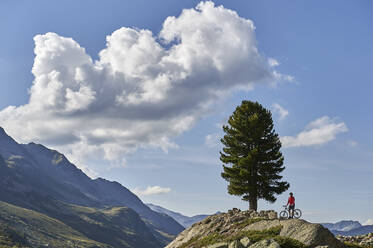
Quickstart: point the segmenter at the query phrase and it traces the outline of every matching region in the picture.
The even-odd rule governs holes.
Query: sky
[[[357,220],[366,224],[373,224],[373,136],[370,132],[373,121],[372,108],[373,75],[371,71],[373,56],[373,14],[373,2],[367,0],[345,1],[289,1],[285,0],[215,1],[202,2],[189,0],[137,1],[111,0],[51,1],[2,0],[0,7],[0,125],[20,143],[37,142],[60,151],[91,177],[100,177],[117,181],[137,194],[142,200],[188,215],[209,214],[237,207],[246,210],[249,204],[227,193],[227,183],[220,176],[222,165],[219,160],[221,128],[242,100],[257,101],[272,111],[276,131],[280,136],[286,169],[282,174],[291,186],[273,205],[259,200],[259,209],[274,209],[280,212],[290,191],[295,193],[297,207],[302,209],[305,219],[315,222],[333,222],[345,219]]]

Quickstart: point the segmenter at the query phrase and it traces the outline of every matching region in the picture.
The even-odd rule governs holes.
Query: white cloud
[[[208,134],[207,136],[206,134],[205,140],[205,144],[209,147],[215,147],[219,145],[220,143],[220,135],[216,134]]]
[[[286,118],[289,114],[289,111],[287,110],[277,103],[274,103],[272,106],[275,112],[279,115],[279,119],[282,120]]]
[[[373,219],[369,219],[362,224],[364,225],[373,225]]]
[[[120,157],[139,148],[158,147],[165,151],[178,146],[172,142],[172,138],[191,128],[197,120],[207,113],[213,104],[234,90],[252,88],[255,83],[268,82],[285,79],[290,76],[280,74],[272,69],[266,58],[258,52],[253,21],[239,17],[236,12],[210,2],[203,2],[193,9],[186,9],[177,17],[167,17],[159,34],[154,36],[151,31],[133,28],[121,28],[106,37],[106,46],[99,54],[99,59],[95,62],[78,43],[71,38],[66,38],[53,33],[35,36],[35,58],[32,72],[35,78],[31,88],[29,102],[21,107],[10,106],[0,111],[0,124],[11,135],[21,142],[39,142],[64,152],[70,159],[85,156],[103,158],[113,161],[122,161]]]
[[[278,61],[276,59],[272,58],[268,58],[268,63],[270,67],[275,67],[280,65]]]
[[[348,128],[344,122],[336,123],[334,120],[327,116],[324,116],[308,124],[304,131],[300,132],[297,136],[285,136],[280,139],[284,147],[297,147],[306,146],[321,145],[335,139],[337,134],[347,132]]]
[[[172,190],[169,188],[163,188],[159,186],[148,186],[145,190],[141,190],[137,188],[136,187],[133,191],[136,195],[143,196],[149,195],[166,194],[168,193]]]

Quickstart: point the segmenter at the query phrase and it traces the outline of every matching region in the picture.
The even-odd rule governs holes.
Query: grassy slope
[[[62,203],[51,198],[32,195],[34,208],[38,211],[29,210],[11,205],[0,201],[0,225],[4,231],[0,231],[3,243],[0,247],[6,246],[6,240],[14,242],[18,240],[18,243],[26,245],[30,241],[32,244],[44,245],[49,242],[51,247],[71,247],[90,247],[96,247],[151,248],[162,247],[150,232],[138,215],[131,209],[124,207],[116,207],[101,209],[80,206]]]
[[[89,207],[85,207],[63,203],[47,196],[40,196],[39,194],[30,192],[23,197],[33,209],[38,212],[60,221],[69,226],[73,229],[81,233],[89,239],[116,247],[131,248],[135,248],[139,247],[146,248],[153,248],[162,247],[149,230],[141,220],[138,214],[131,209],[124,207],[112,207],[104,209],[100,209]],[[21,196],[17,196],[18,199],[22,198]]]
[[[0,247],[11,247],[15,246],[20,247],[45,247],[48,243],[49,246],[58,248],[61,247],[108,247],[108,246],[89,239],[82,234],[61,222],[57,220],[34,211],[18,207],[4,202],[0,202]]]

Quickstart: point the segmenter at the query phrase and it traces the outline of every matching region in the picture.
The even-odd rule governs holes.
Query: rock
[[[278,218],[277,213],[278,212],[272,211],[268,213],[268,219],[277,219]]]
[[[252,224],[243,229],[246,230],[264,230],[272,228],[278,226],[282,226],[280,236],[288,237],[299,241],[306,245],[313,247],[318,246],[323,246],[327,245],[331,248],[344,248],[344,245],[338,240],[334,236],[330,231],[319,224],[313,224],[303,220],[294,219],[286,220],[277,220],[263,220]]]
[[[373,246],[373,233],[370,233],[365,235],[351,236],[346,236],[338,235],[336,236],[339,240],[343,242],[347,242],[362,246],[368,246],[366,247]]]
[[[229,248],[245,248],[245,246],[243,246],[241,242],[237,240],[232,242],[231,242],[228,247]]]
[[[241,239],[240,242],[244,247],[249,247],[250,246],[252,242],[251,241],[248,237],[245,237]]]
[[[281,248],[279,244],[277,242],[272,239],[268,240],[264,240],[257,242],[250,246],[248,247],[251,248]]]
[[[207,246],[207,248],[228,248],[228,243],[224,242],[219,242],[221,243],[217,243],[212,245]]]
[[[306,245],[311,247],[324,246],[328,246],[328,248],[344,248],[344,246],[329,230],[318,224],[313,224],[303,220],[294,219],[286,220],[281,220],[277,219],[277,214],[274,210],[256,212],[252,210],[244,211],[237,209],[228,210],[228,213],[222,213],[213,215],[185,230],[181,233],[169,244],[164,248],[177,248],[193,240],[189,246],[183,246],[186,248],[192,248],[194,242],[209,236],[212,235],[218,235],[223,241],[228,239],[233,236],[241,234],[243,231],[256,230],[261,231],[275,227],[281,226],[280,236],[288,237],[297,240]],[[240,244],[245,248],[253,246],[252,242],[248,239],[241,239],[240,242],[219,244],[217,245],[224,245],[221,247],[234,247]],[[357,243],[363,242],[369,242],[368,238],[364,239],[359,239]]]

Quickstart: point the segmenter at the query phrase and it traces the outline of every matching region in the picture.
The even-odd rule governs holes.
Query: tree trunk
[[[254,196],[250,196],[249,203],[249,208],[250,210],[254,210],[257,211],[257,198]]]

